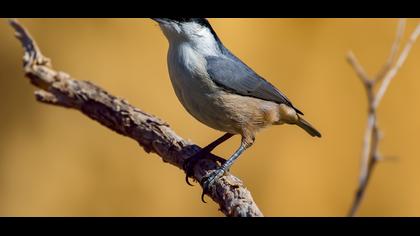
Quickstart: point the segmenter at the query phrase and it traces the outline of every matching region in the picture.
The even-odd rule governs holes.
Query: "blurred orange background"
[[[376,73],[386,60],[395,35],[398,19],[209,19],[221,39],[236,55],[286,94],[324,136],[315,140],[295,126],[277,126],[262,131],[257,137],[255,145],[244,154],[230,170],[244,181],[265,216],[344,216],[350,206],[358,181],[361,150],[366,118],[366,101],[364,89],[345,59],[346,52],[353,50],[369,73]],[[184,173],[171,165],[165,164],[154,154],[146,154],[134,141],[116,134],[82,115],[78,111],[44,105],[35,101],[33,94],[34,89],[24,77],[21,66],[23,51],[4,18],[0,23],[0,210],[0,216],[222,216],[215,203],[202,204],[200,200],[201,187],[188,187],[184,180]],[[117,96],[125,98],[134,105],[167,121],[178,134],[202,146],[222,135],[193,119],[179,103],[171,87],[166,65],[167,42],[156,23],[149,19],[22,19],[21,21],[35,38],[44,54],[51,59],[55,69],[64,71],[78,79],[91,81]],[[385,136],[379,148],[384,157],[396,157],[389,161],[383,161],[376,168],[359,212],[360,216],[420,216],[420,151],[418,145],[420,126],[420,107],[416,105],[420,98],[420,45],[420,41],[414,47],[407,61],[391,85],[378,111],[379,124]],[[218,148],[214,153],[227,157],[239,146],[238,136]],[[405,39],[419,20],[409,19]]]

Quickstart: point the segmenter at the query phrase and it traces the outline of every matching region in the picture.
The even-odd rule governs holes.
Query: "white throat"
[[[161,26],[162,30],[169,42],[171,48],[177,48],[181,46],[187,46],[203,56],[215,56],[221,54],[220,50],[219,45],[215,38],[209,29],[201,26],[195,23],[187,23],[180,26],[179,25],[175,25]]]

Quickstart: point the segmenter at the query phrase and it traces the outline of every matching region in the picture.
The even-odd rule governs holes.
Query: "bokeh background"
[[[265,78],[281,89],[323,134],[322,139],[315,139],[293,126],[279,126],[264,130],[257,137],[255,145],[236,162],[231,171],[244,181],[264,214],[268,216],[345,216],[357,186],[361,150],[366,118],[366,101],[364,89],[345,59],[346,53],[352,48],[369,73],[375,73],[386,60],[395,34],[398,19],[209,19],[227,47]],[[202,204],[200,200],[201,188],[185,185],[183,172],[163,162],[154,154],[147,154],[133,141],[112,132],[75,111],[36,103],[33,94],[34,89],[23,76],[21,65],[22,50],[5,19],[0,19],[0,216],[221,216],[215,203]],[[35,38],[45,55],[51,58],[55,69],[64,71],[79,79],[92,81],[118,96],[123,97],[136,106],[167,121],[178,134],[203,146],[217,138],[222,134],[201,124],[186,113],[174,94],[167,74],[166,57],[168,45],[157,24],[149,19],[21,19]],[[419,147],[420,111],[418,104],[420,97],[420,46],[418,42],[398,75],[392,83],[379,109],[379,124],[385,136],[379,148],[385,157],[394,157],[377,165],[358,215],[365,216],[420,216],[420,151]],[[237,137],[218,148],[215,153],[227,158],[237,147],[240,141]],[[410,18],[404,40],[419,21]]]

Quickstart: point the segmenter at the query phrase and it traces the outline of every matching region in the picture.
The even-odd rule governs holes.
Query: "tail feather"
[[[321,137],[321,136],[320,132],[315,129],[311,124],[299,116],[299,118],[296,124],[303,129],[312,136],[315,137]]]

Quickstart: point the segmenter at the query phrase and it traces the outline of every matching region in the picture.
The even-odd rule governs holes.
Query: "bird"
[[[200,122],[216,130],[224,132],[223,136],[208,145],[185,161],[183,167],[186,174],[186,181],[190,185],[189,178],[193,176],[193,168],[201,158],[208,158],[208,154],[221,144],[235,135],[241,135],[241,142],[236,151],[227,159],[219,158],[214,160],[221,164],[216,170],[201,179],[201,183],[203,190],[202,201],[216,180],[224,175],[243,152],[253,145],[257,133],[263,129],[273,125],[289,124],[298,126],[314,137],[321,137],[321,133],[302,117],[303,113],[293,105],[291,101],[277,88],[258,74],[226,48],[207,19],[201,18],[176,17],[171,18],[150,18],[157,23],[169,43],[167,58],[167,63],[169,75],[176,96],[187,112]]]

